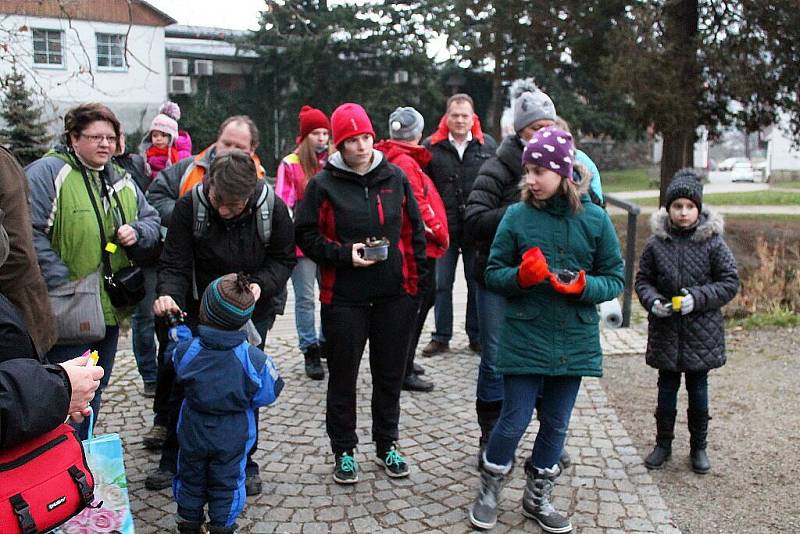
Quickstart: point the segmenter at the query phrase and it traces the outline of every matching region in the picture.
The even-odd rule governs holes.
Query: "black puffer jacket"
[[[483,134],[483,143],[475,137],[470,141],[464,153],[463,158],[459,158],[458,152],[447,138],[441,141],[432,144],[430,139],[426,139],[422,144],[432,153],[432,158],[425,170],[433,181],[445,205],[450,235],[457,238],[450,241],[459,243],[463,230],[464,210],[475,179],[481,166],[494,155],[497,147],[496,141],[489,134]]]
[[[641,256],[635,286],[641,304],[649,311],[657,299],[669,303],[672,296],[681,295],[681,289],[686,288],[695,300],[694,311],[686,315],[675,313],[666,319],[649,314],[648,341],[646,363],[655,368],[678,372],[707,370],[723,366],[726,360],[723,317],[720,308],[736,295],[739,284],[736,261],[722,237],[724,227],[722,217],[705,207],[698,225],[693,229],[681,231],[672,227],[667,211],[663,208],[651,216],[652,235],[647,242]]]
[[[501,220],[508,207],[520,200],[519,182],[522,176],[521,157],[524,145],[517,135],[511,135],[504,138],[495,155],[483,164],[475,181],[467,202],[464,227],[466,237],[476,246],[475,273],[476,282],[484,285],[484,273],[488,260],[490,248]]]

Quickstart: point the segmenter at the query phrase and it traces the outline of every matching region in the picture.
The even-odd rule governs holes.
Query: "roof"
[[[128,0],[103,0],[102,9],[98,9],[98,2],[94,0],[73,0],[66,2],[55,0],[3,0],[0,4],[0,13],[35,17],[64,18],[93,21],[163,27],[175,24],[176,20],[143,0],[131,0],[129,4]]]
[[[166,53],[168,57],[188,57],[206,59],[231,59],[254,60],[260,56],[253,50],[243,49],[235,44],[222,41],[187,39],[167,38],[165,42]]]
[[[173,24],[165,29],[165,37],[188,38],[206,40],[221,40],[226,41],[242,39],[250,36],[252,32],[245,30],[235,30],[224,28]]]

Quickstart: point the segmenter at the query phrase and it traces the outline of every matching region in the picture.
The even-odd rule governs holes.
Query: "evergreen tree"
[[[0,142],[7,146],[23,166],[39,158],[46,151],[51,138],[47,131],[46,123],[42,119],[42,109],[34,104],[32,92],[26,87],[24,74],[18,71],[14,65],[12,70],[0,80],[0,85],[4,94],[2,110],[0,114],[7,125],[0,132]]]

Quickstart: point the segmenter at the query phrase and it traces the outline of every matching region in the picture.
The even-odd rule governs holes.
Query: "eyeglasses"
[[[87,139],[94,144],[98,145],[104,140],[111,144],[116,144],[118,140],[117,136],[113,135],[95,135],[79,134],[83,137]]]

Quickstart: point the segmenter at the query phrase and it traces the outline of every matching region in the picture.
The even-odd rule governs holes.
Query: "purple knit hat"
[[[572,178],[575,151],[573,142],[573,138],[571,134],[557,127],[547,127],[536,131],[524,150],[522,156],[522,165],[531,164],[551,170],[566,178]]]

